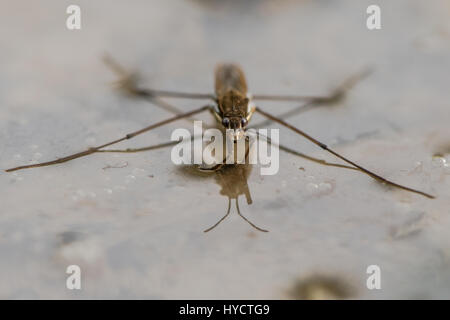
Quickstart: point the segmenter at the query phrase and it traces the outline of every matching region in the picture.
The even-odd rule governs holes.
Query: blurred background
[[[343,101],[289,117],[285,119],[350,158],[392,180],[437,195],[435,200],[388,188],[355,171],[325,166],[280,151],[280,172],[274,176],[259,176],[259,167],[245,172],[203,175],[177,167],[170,160],[170,148],[134,154],[101,153],[56,166],[0,174],[0,298],[16,299],[43,298],[269,299],[352,298],[373,299],[450,298],[450,130],[449,125],[450,3],[444,0],[350,1],[309,0],[251,1],[185,0],[163,1],[11,1],[3,0],[0,16],[0,169],[53,159],[112,140],[172,115],[167,111],[138,99],[128,98],[113,89],[117,77],[100,59],[107,52],[129,70],[139,72],[142,87],[208,93],[214,91],[213,72],[217,62],[239,62],[246,74],[250,92],[264,94],[328,94],[347,77],[371,65],[374,73],[357,84]],[[116,146],[121,148],[140,147],[169,141],[171,132],[177,127],[193,128],[189,121],[179,121]],[[295,150],[331,162],[341,162],[283,128],[279,141]],[[270,233],[255,231],[232,210],[230,217],[210,233],[202,233],[226,213],[228,199],[238,196],[242,214]],[[82,269],[82,290],[66,289],[66,268],[74,263]],[[366,29],[366,8],[373,3],[381,7],[381,30]],[[81,7],[81,30],[66,29],[67,7],[73,3]],[[381,290],[368,290],[366,268],[375,264],[381,268]],[[279,115],[299,105],[295,103],[260,102],[260,108]],[[202,101],[166,99],[181,110],[194,110]],[[249,205],[240,191],[247,183],[253,202]],[[208,113],[198,118],[213,122]],[[235,184],[238,191],[228,188],[229,183]],[[264,119],[255,115],[254,123]]]

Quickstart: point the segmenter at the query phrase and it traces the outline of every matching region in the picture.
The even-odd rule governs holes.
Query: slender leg
[[[179,141],[170,141],[170,142],[154,145],[148,147],[138,148],[117,149],[104,149],[98,150],[95,152],[104,153],[136,153],[141,152],[154,150],[163,148],[175,145],[179,143]]]
[[[286,152],[303,158],[322,165],[343,168],[348,169],[355,170],[359,171],[359,169],[352,166],[349,166],[341,164],[334,163],[330,163],[322,159],[316,158],[297,151],[282,145],[278,144],[278,147],[282,150]],[[257,135],[264,138],[269,144],[273,144],[273,143],[270,138],[264,135],[257,132],[256,133]]]
[[[252,117],[255,112],[256,108],[254,107],[252,107],[250,111],[248,113],[246,118],[247,122],[248,123],[249,123]]]
[[[373,71],[369,68],[367,68],[362,71],[350,77],[343,82],[331,95],[327,96],[307,96],[277,95],[252,95],[253,99],[258,100],[286,101],[297,101],[299,102],[304,101],[320,103],[329,103],[334,102],[341,99],[344,95],[346,91],[350,90],[356,83],[369,75]]]
[[[179,143],[179,141],[171,141],[163,143],[146,147],[138,148],[116,149],[104,149],[98,150],[95,152],[102,153],[135,153],[149,151],[163,148],[175,145]],[[282,145],[277,145],[280,149],[286,152],[303,158],[310,161],[315,162],[321,165],[337,167],[342,168],[359,171],[359,169],[354,167],[336,163],[330,163],[322,159],[316,158],[297,151]],[[207,171],[205,172],[217,171],[223,167],[223,164],[219,164],[210,168],[199,168],[200,171]],[[270,138],[257,132],[257,135],[267,140],[269,144],[273,144]],[[192,137],[191,140],[193,140],[198,137]]]
[[[97,152],[101,149],[125,140],[127,140],[156,128],[180,119],[192,116],[201,112],[207,110],[211,108],[211,106],[207,105],[192,111],[172,117],[168,119],[159,122],[151,125],[144,128],[128,134],[121,138],[104,144],[96,147],[90,148],[86,150],[52,161],[29,165],[21,166],[5,170],[6,172],[10,172],[23,169],[47,166],[62,163],[78,158],[89,155],[93,153]]]
[[[131,74],[125,71],[125,69],[108,55],[105,55],[103,58],[104,62],[117,74],[122,78],[119,82],[121,88],[130,94],[134,95],[148,98],[161,97],[176,98],[197,99],[207,99],[211,100],[216,101],[216,97],[212,94],[194,93],[189,93],[174,91],[159,90],[145,89],[138,88],[136,82],[136,75]]]
[[[364,70],[364,71],[352,76],[345,81],[333,91],[331,95],[327,96],[307,97],[309,96],[299,97],[286,97],[289,99],[282,99],[285,96],[269,96],[267,97],[279,98],[281,99],[265,99],[267,100],[298,101],[303,101],[305,103],[293,109],[276,116],[282,119],[290,117],[319,107],[336,103],[344,98],[347,91],[351,89],[357,82],[367,76],[372,71],[368,68]],[[272,121],[268,119],[268,120],[262,122],[252,126],[252,128],[259,128],[268,126]],[[255,97],[259,98],[262,96],[258,95]],[[300,98],[297,100],[295,98]]]
[[[419,194],[426,197],[431,198],[435,198],[435,197],[419,190],[414,189],[395,183],[384,178],[376,174],[348,159],[329,148],[324,144],[302,131],[280,119],[264,111],[257,107],[256,111],[268,118],[286,127],[299,134],[308,140],[334,155],[344,161],[352,165],[357,168],[364,173],[381,182],[404,190]]]

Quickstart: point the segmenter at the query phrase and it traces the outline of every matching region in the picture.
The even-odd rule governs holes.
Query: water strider
[[[190,93],[173,91],[142,89],[135,85],[134,79],[127,74],[121,67],[109,58],[105,61],[117,72],[122,76],[121,88],[125,90],[130,94],[145,98],[177,115],[127,134],[120,138],[86,150],[51,161],[17,167],[5,170],[9,172],[23,169],[47,166],[62,163],[99,152],[136,152],[150,150],[166,146],[173,145],[178,142],[172,142],[144,148],[119,150],[109,150],[105,148],[120,142],[131,139],[136,136],[180,119],[189,119],[193,116],[206,111],[210,111],[218,123],[224,130],[233,129],[234,134],[232,138],[236,141],[242,139],[250,121],[254,113],[258,113],[270,120],[275,122],[289,129],[350,165],[348,166],[333,164],[301,154],[281,145],[281,149],[307,158],[320,163],[333,166],[350,168],[364,173],[382,183],[430,198],[435,197],[425,192],[395,183],[365,168],[331,149],[326,145],[298,128],[286,122],[281,118],[265,111],[253,103],[254,100],[291,101],[305,102],[306,104],[302,106],[302,110],[316,104],[330,103],[341,99],[347,90],[353,86],[359,79],[366,75],[366,72],[350,78],[329,96],[296,96],[274,95],[249,95],[245,77],[241,68],[235,64],[219,64],[215,71],[215,94]],[[182,112],[159,98],[171,98],[200,99],[211,100],[215,105],[208,104],[188,112]],[[221,170],[224,164],[219,164],[205,170],[216,171]]]

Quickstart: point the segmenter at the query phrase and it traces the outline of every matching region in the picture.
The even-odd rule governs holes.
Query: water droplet
[[[438,155],[434,155],[436,156],[433,156],[432,161],[433,166],[438,167],[444,167],[447,163],[446,159],[442,156]]]
[[[21,160],[22,159],[22,155],[18,154],[15,154],[14,156],[14,160]]]
[[[38,145],[34,144],[30,146],[30,149],[32,150],[36,150],[40,147]]]
[[[435,168],[440,168],[444,169],[444,173],[446,174],[450,174],[450,156],[447,157],[447,158],[442,155],[438,154],[439,155],[434,155],[432,159],[432,163]]]
[[[112,194],[113,192],[113,190],[108,188],[106,188],[104,189],[107,194]]]

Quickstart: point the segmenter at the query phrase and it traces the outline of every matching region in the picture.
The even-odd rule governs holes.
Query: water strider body
[[[242,70],[237,64],[221,64],[216,67],[215,74],[215,90],[218,110],[215,111],[216,118],[222,125],[226,129],[233,129],[235,141],[242,138],[245,129],[251,117],[255,110],[255,108],[251,106],[249,97],[248,96],[246,79]]]
[[[424,196],[430,198],[434,198],[434,196],[419,190],[404,186],[391,181],[365,168],[331,149],[326,145],[305,132],[286,122],[281,118],[273,115],[254,105],[249,94],[244,74],[241,68],[234,64],[220,64],[215,70],[215,94],[204,94],[157,90],[145,89],[140,89],[130,80],[122,81],[122,88],[133,95],[145,98],[157,105],[177,114],[174,116],[123,136],[123,137],[89,149],[51,161],[35,164],[21,166],[5,170],[9,172],[23,169],[47,166],[62,163],[98,152],[137,152],[155,149],[159,146],[153,146],[139,149],[109,150],[105,148],[180,119],[186,119],[205,111],[210,111],[221,125],[223,129],[233,129],[233,137],[235,141],[242,138],[253,114],[257,112],[269,120],[277,123],[291,130],[350,165],[347,167],[364,173],[382,183]],[[356,83],[364,74],[350,78],[334,92],[328,96],[291,96],[269,95],[254,95],[253,100],[292,101],[303,101],[308,105],[334,102],[342,97],[346,91]],[[161,97],[211,100],[215,105],[209,104],[188,112],[183,112],[161,100]],[[109,59],[107,62],[122,76],[129,76],[121,67]],[[327,165],[333,165],[337,167],[346,167],[340,164],[329,164],[324,161],[296,153],[308,159]],[[172,142],[160,145],[166,146],[175,144]],[[219,170],[223,166],[216,166],[213,170]],[[280,145],[280,149],[289,150],[289,149]]]

